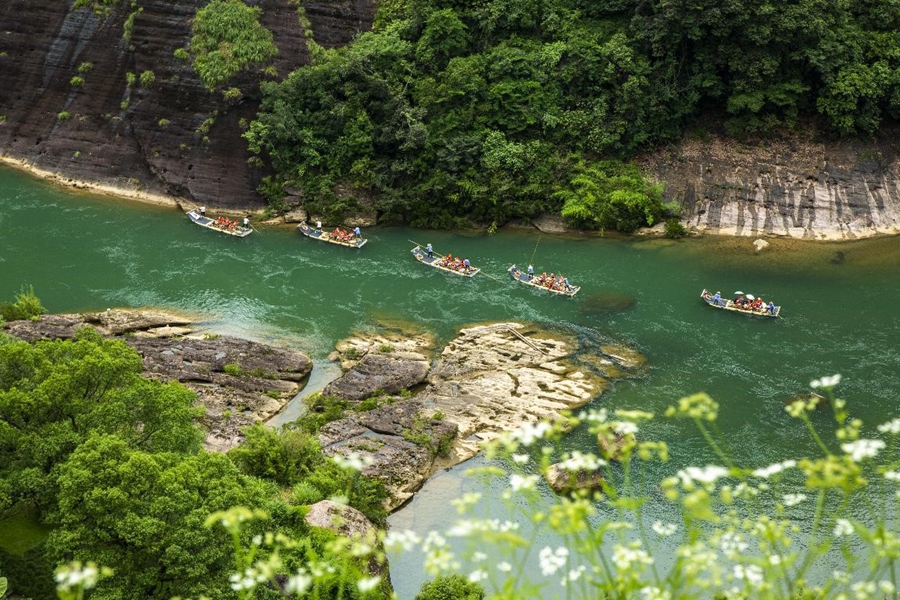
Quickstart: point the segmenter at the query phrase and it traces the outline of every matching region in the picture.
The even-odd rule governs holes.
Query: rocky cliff
[[[253,119],[259,103],[259,76],[241,74],[226,85],[240,89],[241,97],[226,99],[221,91],[210,93],[201,84],[188,61],[178,60],[173,52],[190,45],[192,17],[205,0],[143,0],[116,3],[108,16],[102,19],[87,9],[73,9],[73,0],[5,0],[0,7],[0,157],[67,184],[88,186],[134,197],[162,200],[175,198],[226,208],[262,207],[264,203],[255,190],[264,173],[247,162],[250,155],[241,136],[243,121]],[[345,44],[356,34],[371,27],[376,0],[343,0],[323,2],[295,2],[291,0],[255,0],[247,3],[262,8],[261,23],[272,32],[279,52],[274,65],[280,78],[308,60],[304,22],[308,22],[313,39],[326,48]],[[142,82],[141,74],[152,71],[153,83]],[[84,79],[82,85],[73,85],[72,77]],[[302,8],[306,19],[301,19],[297,6]]]
[[[724,137],[713,136],[691,139],[644,157],[642,161],[646,171],[665,185],[665,199],[681,207],[683,224],[710,233],[745,236],[786,236],[809,239],[850,239],[900,233],[900,166],[897,141],[900,131],[886,131],[877,139],[836,141],[816,140],[813,135],[801,134],[789,139],[744,142]]]

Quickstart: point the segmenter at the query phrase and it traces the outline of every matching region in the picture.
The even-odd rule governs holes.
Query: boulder
[[[637,442],[633,434],[626,434],[616,431],[601,431],[597,436],[597,443],[602,457],[608,460],[620,460],[624,451],[627,446],[632,446]]]
[[[429,364],[423,360],[410,360],[385,354],[367,354],[341,377],[327,385],[323,391],[325,395],[341,397],[352,402],[358,402],[378,392],[396,394],[403,390],[408,389],[424,381],[428,371]]]
[[[754,249],[759,252],[771,245],[765,240],[761,239],[756,239],[753,243]]]
[[[588,490],[597,489],[601,487],[604,481],[603,473],[600,470],[580,469],[571,470],[566,468],[565,463],[557,463],[548,467],[545,477],[550,487],[558,494],[568,494],[580,490]]]
[[[375,532],[376,528],[363,513],[352,507],[334,502],[330,500],[323,500],[310,506],[305,516],[305,520],[308,525],[329,530],[339,535],[350,538],[357,537],[361,538]]]

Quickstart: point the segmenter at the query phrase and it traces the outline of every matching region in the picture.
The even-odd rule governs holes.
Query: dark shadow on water
[[[582,314],[586,316],[592,316],[624,311],[632,308],[637,304],[637,300],[634,296],[613,290],[596,292],[583,298],[580,309]]]

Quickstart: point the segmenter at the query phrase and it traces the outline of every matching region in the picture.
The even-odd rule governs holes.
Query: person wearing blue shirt
[[[468,258],[465,258],[463,262],[464,270],[465,268],[466,273],[468,273],[470,269],[470,262]]]
[[[527,271],[529,279],[529,280],[533,278],[534,276],[534,269],[532,265],[529,265]]]
[[[721,299],[721,294],[718,290],[712,298],[713,304],[718,306],[722,303],[720,303]]]
[[[355,227],[353,231],[356,238],[359,239],[361,238],[361,231],[359,227]]]
[[[434,257],[433,256],[433,248],[431,243],[428,243],[426,247],[427,256],[430,258]]]
[[[563,278],[563,282],[562,282],[566,291],[571,291],[571,287],[569,282],[567,278]]]
[[[773,302],[770,301],[767,306],[767,310],[772,314],[774,315],[776,311],[776,308]]]

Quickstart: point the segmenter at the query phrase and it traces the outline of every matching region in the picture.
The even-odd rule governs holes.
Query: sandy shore
[[[173,196],[154,194],[131,187],[117,186],[74,179],[53,172],[38,168],[24,160],[0,154],[0,162],[11,167],[28,173],[43,180],[65,188],[121,198],[153,205],[171,207],[178,207],[187,210],[195,206],[193,202]]]

